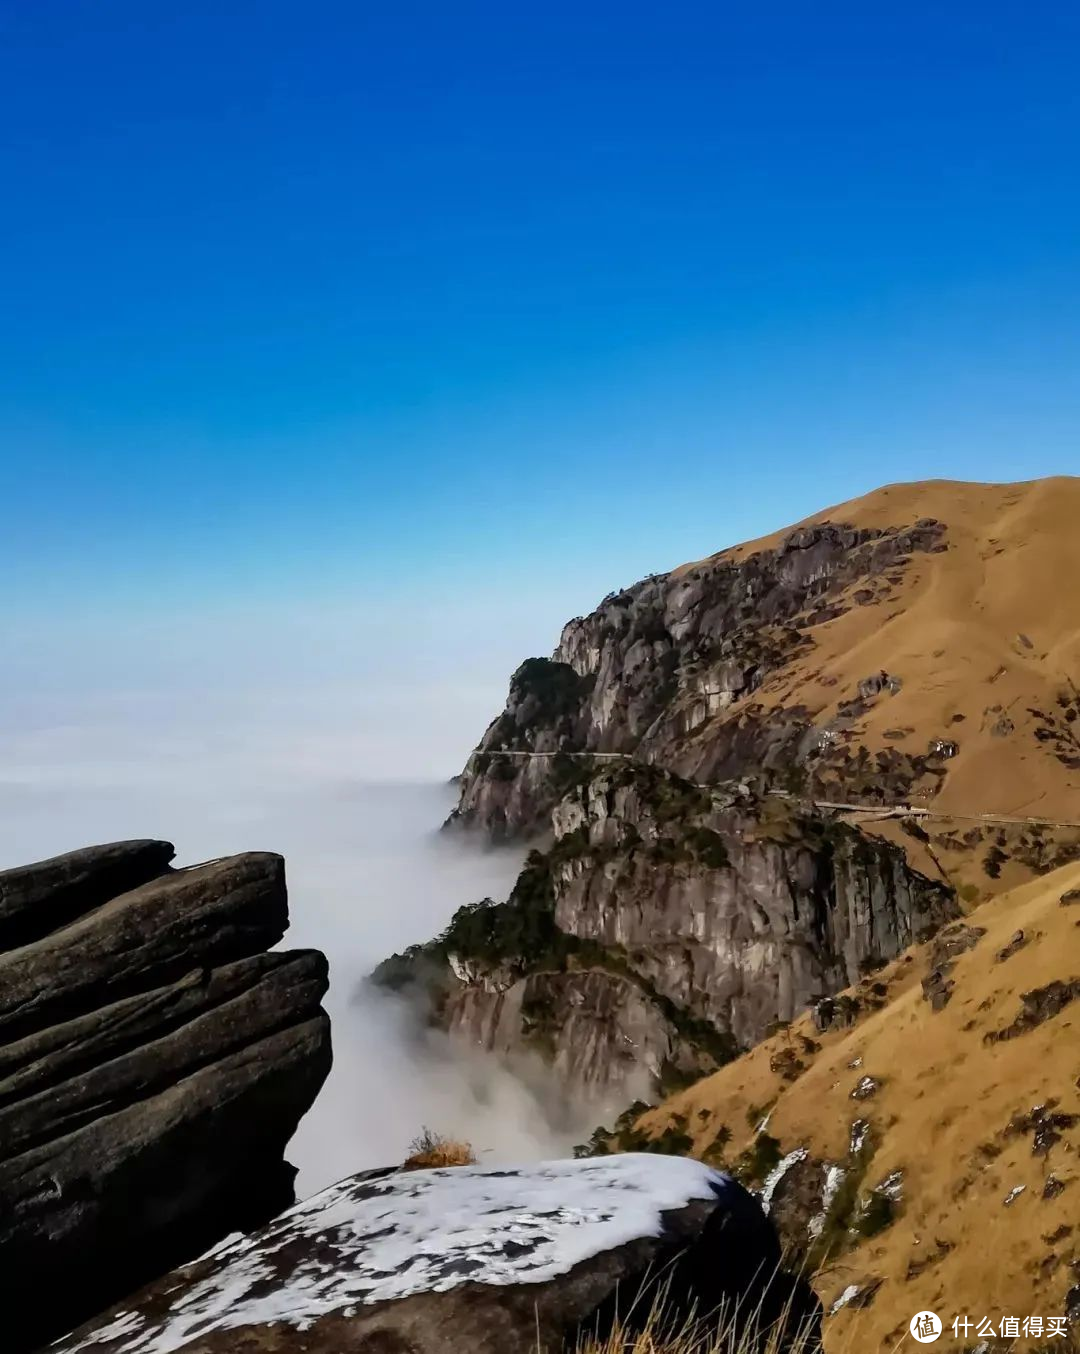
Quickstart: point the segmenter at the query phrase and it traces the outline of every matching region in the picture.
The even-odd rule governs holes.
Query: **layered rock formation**
[[[505,1354],[509,1351],[579,1349],[578,1338],[606,1334],[616,1319],[643,1326],[660,1283],[666,1285],[668,1317],[677,1329],[692,1315],[706,1320],[724,1304],[736,1328],[747,1328],[739,1349],[787,1351],[801,1333],[800,1354],[819,1349],[820,1310],[807,1285],[783,1273],[777,1236],[751,1197],[734,1181],[693,1161],[626,1155],[610,1161],[555,1161],[517,1170],[485,1170],[475,1167],[364,1175],[348,1179],[295,1207],[258,1234],[233,1239],[57,1345],[57,1354],[222,1354],[243,1348],[314,1354]]]
[[[267,953],[289,925],[283,860],[274,854],[246,854],[180,870],[169,868],[175,850],[167,842],[137,841],[92,848],[0,874],[0,1288],[6,1350],[30,1349],[235,1229],[258,1225],[292,1202],[293,1169],[283,1160],[284,1149],[330,1068],[329,1026],[319,1004],[327,985],[326,961],[317,951]]]

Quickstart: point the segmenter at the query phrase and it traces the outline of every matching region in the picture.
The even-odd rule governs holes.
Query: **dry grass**
[[[820,728],[839,717],[841,704],[857,696],[859,679],[883,670],[903,680],[900,692],[873,700],[850,733],[851,742],[876,753],[924,755],[932,738],[955,739],[961,750],[949,763],[934,806],[950,812],[1020,814],[1075,821],[1080,800],[1080,770],[1064,765],[1039,735],[1043,712],[1059,716],[1058,697],[1080,673],[1080,618],[1072,590],[1062,582],[1080,575],[1080,477],[1007,485],[982,485],[935,482],[895,485],[815,515],[807,521],[851,522],[866,528],[898,527],[928,516],[946,523],[948,550],[939,554],[915,554],[873,605],[858,605],[849,597],[844,615],[812,628],[813,644],[768,677],[753,697],[766,711],[799,705]],[[917,867],[935,876],[939,860],[951,882],[983,899],[1027,882],[1032,872],[1015,856],[992,876],[984,867],[995,834],[988,828],[975,849],[951,844],[950,827],[962,834],[979,823],[932,823],[933,858],[890,822],[867,826],[903,846]],[[740,702],[691,733],[682,754],[689,762],[696,742],[706,751],[724,721],[742,718]],[[723,553],[733,560],[780,543],[787,530]],[[923,799],[934,783],[924,778],[913,798]]]
[[[912,1347],[906,1324],[917,1309],[982,1318],[1060,1313],[1080,1274],[1080,1123],[1040,1156],[1030,1134],[1008,1131],[1013,1118],[1053,1101],[1059,1113],[1080,1116],[1080,1002],[1007,1043],[987,1038],[1016,1020],[1024,993],[1080,977],[1080,906],[1061,906],[1058,897],[1080,887],[1080,862],[1032,880],[1035,865],[1019,851],[1039,834],[1023,825],[1004,833],[1008,859],[992,872],[986,865],[1000,828],[962,819],[930,823],[932,853],[891,821],[865,822],[865,829],[901,844],[917,868],[953,883],[985,937],[954,966],[955,994],[946,1009],[935,1013],[921,995],[931,952],[919,946],[872,978],[888,988],[884,1010],[865,1010],[853,1027],[819,1034],[804,1014],[790,1028],[646,1115],[640,1126],[658,1136],[679,1117],[694,1140],[693,1154],[732,1163],[753,1147],[756,1124],[770,1111],[768,1130],[785,1153],[803,1145],[820,1161],[845,1162],[854,1119],[869,1120],[874,1153],[862,1189],[904,1172],[900,1216],[877,1235],[854,1237],[812,1280],[827,1309],[848,1286],[882,1282],[869,1306],[847,1305],[825,1322],[828,1354]],[[753,697],[766,711],[800,705],[820,727],[837,718],[864,676],[884,670],[902,679],[900,692],[871,700],[849,732],[852,747],[919,757],[937,737],[957,741],[960,754],[948,761],[934,807],[954,813],[1027,814],[1072,822],[1080,817],[1080,769],[1056,754],[1042,727],[1056,720],[1080,729],[1060,701],[1080,684],[1080,613],[1064,580],[1080,574],[1080,477],[1012,485],[898,484],[809,518],[886,529],[933,516],[947,524],[946,552],[914,555],[873,605],[850,603],[842,615],[813,629],[814,644],[768,677]],[[739,1345],[658,1341],[595,1346],[588,1354],[729,1354]],[[740,718],[738,705],[689,736],[686,753],[717,738],[718,720]],[[805,1067],[792,1083],[772,1063],[794,1044]],[[855,1082],[866,1073],[880,1080],[880,1091],[867,1103],[850,1099]],[[725,553],[733,560],[780,543],[786,531]],[[999,961],[1018,929],[1025,933],[1025,948]],[[1072,842],[1077,834],[1059,829],[1047,841]]]
[[[818,1336],[810,1329],[797,1329],[788,1309],[772,1329],[766,1329],[760,1311],[741,1312],[736,1308],[726,1309],[708,1319],[673,1315],[665,1286],[653,1290],[653,1303],[644,1324],[630,1311],[604,1338],[588,1337],[578,1342],[577,1354],[819,1354]]]
[[[953,1000],[938,1013],[923,999],[920,984],[929,967],[929,947],[918,947],[873,977],[889,989],[885,1009],[863,1015],[852,1028],[818,1034],[807,1017],[647,1115],[641,1125],[658,1133],[679,1113],[693,1129],[695,1155],[705,1155],[722,1124],[732,1131],[725,1155],[732,1162],[754,1141],[745,1107],[771,1105],[769,1128],[785,1152],[804,1144],[817,1159],[844,1162],[852,1121],[868,1119],[876,1149],[864,1182],[866,1190],[902,1169],[904,1199],[894,1224],[831,1261],[811,1280],[828,1308],[846,1286],[876,1278],[885,1281],[871,1306],[845,1308],[826,1322],[826,1348],[889,1349],[916,1310],[994,1318],[1061,1314],[1080,1254],[1076,1196],[1080,1186],[1080,1121],[1043,1155],[1035,1155],[1033,1136],[1008,1128],[1015,1117],[1043,1104],[1080,1117],[1080,1001],[1015,1039],[999,1043],[985,1037],[1011,1024],[1022,1007],[1022,993],[1080,976],[1080,907],[1060,904],[1060,896],[1080,886],[1080,866],[1071,866],[984,904],[966,919],[987,934],[955,963]],[[771,1068],[772,1056],[801,1035],[814,1040],[818,1051],[803,1055],[807,1066],[794,1082],[787,1083]],[[850,1091],[865,1073],[881,1078],[880,1091],[869,1101],[853,1102]],[[1003,962],[997,958],[1018,929],[1029,943]],[[1066,1187],[1061,1195],[1043,1195],[1051,1173]],[[1007,1207],[1003,1200],[1019,1185],[1024,1189]]]
[[[410,1144],[410,1154],[403,1164],[402,1170],[415,1170],[476,1165],[477,1158],[471,1145],[464,1141],[444,1137],[425,1127],[422,1131]]]
[[[580,1354],[817,1354],[821,1346],[815,1342],[799,1339],[794,1343],[783,1344],[775,1336],[767,1336],[761,1343],[751,1330],[740,1333],[729,1327],[704,1327],[698,1322],[673,1331],[658,1327],[635,1333],[623,1328],[617,1328],[602,1342],[591,1340],[579,1346]]]

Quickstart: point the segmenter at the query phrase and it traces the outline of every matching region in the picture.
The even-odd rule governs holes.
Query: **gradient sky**
[[[500,687],[515,656],[550,649],[559,621],[633,578],[762,532],[890,480],[935,476],[1000,479],[1080,471],[1080,8],[1066,4],[613,4],[366,4],[351,0],[0,0],[0,482],[8,688],[62,680],[145,683],[152,653],[159,678],[240,658],[266,642],[282,661],[340,676],[374,662],[389,680],[487,632],[479,668]]]
[[[365,782],[445,780],[502,705],[508,672],[527,654],[551,652],[561,622],[638,577],[784,525],[888,481],[936,476],[1001,479],[1080,471],[1080,7],[1073,3],[902,3],[547,0],[541,4],[340,0],[0,0],[0,868],[95,841],[150,835],[175,840],[181,862],[256,847],[287,854],[295,943],[318,943],[330,956],[338,1069],[294,1149],[307,1179],[392,1159],[423,1123],[516,1152],[538,1125],[536,1107],[489,1096],[472,1105],[455,1063],[416,1066],[388,1025],[347,1010],[356,975],[387,949],[437,933],[458,903],[500,888],[505,857],[436,858],[422,843],[450,796]],[[356,1103],[376,1057],[382,1096]]]

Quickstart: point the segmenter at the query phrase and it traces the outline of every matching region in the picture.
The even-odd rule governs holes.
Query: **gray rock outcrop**
[[[912,871],[900,849],[849,826],[820,819],[781,801],[749,802],[630,766],[599,775],[566,797],[555,810],[555,923],[562,932],[625,956],[628,966],[656,993],[745,1048],[759,1041],[776,1021],[789,1021],[821,996],[842,990],[958,914],[952,891]]]
[[[530,1046],[551,1060],[578,1092],[614,1097],[673,1089],[758,1041],[773,1025],[840,991],[959,913],[952,891],[912,868],[902,847],[833,818],[831,804],[898,805],[939,790],[950,761],[935,743],[922,753],[860,742],[860,720],[903,688],[902,672],[872,671],[836,697],[808,694],[809,678],[837,682],[814,668],[817,629],[851,610],[888,603],[919,556],[946,551],[946,525],[926,516],[907,526],[868,527],[825,521],[796,528],[782,537],[641,580],[565,626],[552,658],[529,658],[514,672],[505,709],[490,725],[459,778],[460,800],[447,825],[498,840],[533,837],[546,863],[546,902],[532,888],[512,894],[507,912],[457,918],[427,957],[451,966],[438,998],[438,1017],[450,1029],[505,1055]]]
[[[171,844],[140,840],[95,847],[0,874],[0,1308],[4,1315],[4,1347],[15,1354],[43,1342],[238,1228],[259,1225],[292,1202],[293,1169],[282,1159],[285,1147],[330,1069],[329,1026],[319,1004],[327,986],[327,962],[317,951],[270,952],[289,925],[283,860],[275,854],[251,853],[173,871]]]
[[[624,753],[692,780],[712,782],[751,775],[785,785],[845,785],[868,797],[900,798],[921,777],[941,777],[933,757],[883,756],[880,762],[846,764],[851,754],[828,727],[817,728],[809,711],[796,698],[764,706],[754,698],[764,683],[813,652],[814,628],[858,604],[852,591],[870,582],[874,601],[882,601],[915,555],[944,549],[945,525],[925,518],[912,526],[884,529],[825,523],[795,529],[776,546],[745,555],[728,553],[642,581],[605,599],[591,614],[569,621],[551,658],[527,659],[513,676],[505,709],[487,730],[460,778],[460,802],[451,821],[502,839],[544,831],[551,809],[580,772],[582,763],[556,753]],[[857,693],[860,700],[889,699],[903,679],[882,673]],[[505,750],[551,754],[542,758],[518,759],[497,755]]]
[[[462,909],[440,939],[383,965],[375,979],[395,986],[411,978],[432,991],[437,1019],[451,1033],[506,1057],[529,1050],[554,1065],[568,1093],[609,1109],[678,1088],[758,1042],[777,1021],[788,1021],[819,1000],[840,992],[959,914],[953,891],[913,870],[898,846],[775,797],[757,798],[742,787],[698,787],[653,767],[620,762],[569,791],[552,811],[553,840],[547,852],[533,852],[508,902]]]

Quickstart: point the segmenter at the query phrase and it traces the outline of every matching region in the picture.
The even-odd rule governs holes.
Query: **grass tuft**
[[[463,1141],[444,1137],[425,1127],[410,1145],[410,1154],[403,1164],[402,1170],[415,1170],[476,1165],[476,1155],[471,1145]]]

